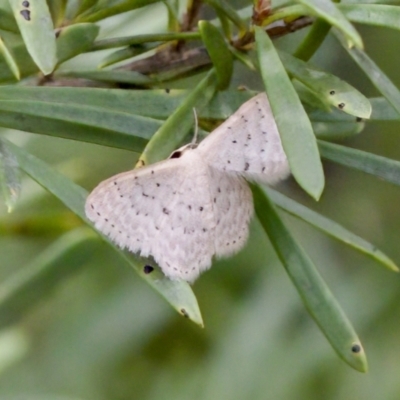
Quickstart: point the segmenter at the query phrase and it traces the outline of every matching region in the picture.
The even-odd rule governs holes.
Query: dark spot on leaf
[[[101,213],[97,212],[97,215],[100,216],[100,214]]]
[[[111,225],[113,229],[115,226],[114,224]]]
[[[149,197],[149,195],[145,194],[147,193],[142,192],[142,196],[147,197]]]
[[[30,21],[31,20],[30,15],[30,11],[28,10],[21,10],[20,13],[22,16],[26,21]]]
[[[149,265],[145,265],[143,269],[143,271],[145,274],[149,274],[154,271],[154,268],[153,267]]]
[[[249,140],[251,140],[251,135],[249,133],[247,136],[248,141]]]
[[[27,9],[30,5],[29,1],[26,1],[26,0],[22,2],[22,6],[25,7],[27,7]]]
[[[115,186],[116,184],[117,186],[117,182],[116,181],[113,182]],[[136,176],[135,180],[137,178]]]
[[[332,89],[329,93],[330,95],[334,95],[335,93],[334,89],[333,91]]]
[[[154,170],[153,171],[152,169],[151,174],[154,174]],[[137,178],[136,176],[135,179]]]
[[[263,173],[265,171],[265,167],[263,167],[262,170]]]
[[[246,161],[244,170],[247,171],[249,168],[249,162],[248,164]]]
[[[339,106],[338,107],[341,109],[343,109],[345,107],[345,103],[341,103],[337,105]]]
[[[227,163],[230,164],[232,162],[229,160],[227,160]]]
[[[199,207],[199,210],[202,211],[203,211],[204,208],[203,207]]]
[[[163,213],[167,215],[169,214],[169,210],[168,210],[165,208],[163,208]]]
[[[160,187],[160,183],[156,183],[157,187]]]
[[[191,210],[192,208],[192,206],[190,205],[188,205],[188,209]]]
[[[170,89],[169,88],[165,88],[165,91],[168,95],[170,93]]]
[[[353,344],[351,348],[351,351],[354,353],[360,353],[361,351],[361,346],[358,344]]]
[[[357,117],[356,120],[356,122],[361,122],[364,120],[360,117]]]
[[[185,318],[189,318],[189,315],[187,311],[183,308],[180,310],[182,314]]]
[[[103,219],[107,222],[108,222],[108,219],[107,218]]]
[[[91,208],[94,209],[94,208],[93,204],[90,204]]]
[[[232,143],[237,143],[237,141],[235,140],[233,140]]]

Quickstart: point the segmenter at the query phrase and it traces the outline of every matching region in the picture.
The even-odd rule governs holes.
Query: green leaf
[[[246,25],[240,16],[232,6],[227,2],[223,0],[206,0],[206,3],[215,8],[218,13],[220,13],[225,16],[228,20],[232,21],[234,25],[236,25],[242,35],[247,30],[247,26]]]
[[[217,81],[213,68],[207,75],[186,97],[172,114],[168,118],[157,131],[147,145],[138,161],[144,165],[151,164],[165,158],[182,143],[190,128],[194,126],[194,121],[193,108],[201,110],[209,103],[216,91]]]
[[[91,47],[99,32],[99,28],[97,25],[90,23],[83,23],[81,24],[76,24],[65,27],[61,29],[56,41],[57,47],[57,56],[59,64],[80,54],[86,51]]]
[[[92,231],[87,228],[79,228],[69,232],[62,236],[52,244],[28,265],[20,269],[0,284],[0,327],[4,328],[4,326],[18,322],[20,318],[38,302],[48,295],[58,283],[61,283],[64,279],[78,270],[91,258],[93,253],[98,249],[100,242],[97,235]]]
[[[312,126],[315,134],[319,139],[328,140],[336,140],[345,138],[359,134],[364,128],[366,124],[362,121],[358,122],[312,122]]]
[[[24,6],[24,2],[20,0],[8,0],[12,9],[20,31],[27,49],[32,58],[41,71],[46,75],[52,72],[57,62],[56,53],[56,39],[53,25],[49,9],[45,0],[38,0],[27,2],[28,6]]]
[[[345,35],[349,46],[350,47],[356,46],[358,48],[363,48],[363,43],[360,35],[359,34],[349,21],[345,18],[341,12],[331,0],[296,0],[300,3],[309,8],[312,13],[317,16],[327,21],[328,23],[337,28]]]
[[[50,0],[52,1],[47,1],[47,2],[54,26],[58,27],[62,22],[64,18],[65,8],[66,10],[66,4],[68,0]]]
[[[301,187],[315,199],[319,199],[324,187],[324,177],[315,137],[311,124],[296,92],[290,80],[268,35],[261,28],[255,27],[257,49],[262,77],[271,104],[271,108],[280,134],[285,152],[288,158],[292,174]]]
[[[80,15],[81,14],[87,10],[94,6],[98,3],[98,0],[81,0],[79,6],[76,10],[76,15]]]
[[[293,86],[302,102],[303,103],[313,108],[317,108],[326,112],[330,112],[332,109],[331,104],[327,103],[324,97],[319,97],[316,92],[312,91],[305,85],[301,82],[294,78],[292,81]]]
[[[115,5],[110,5],[106,7],[101,2],[95,5],[80,15],[75,19],[75,22],[96,22],[115,15],[136,9],[141,8],[146,6],[161,1],[159,0],[118,0]]]
[[[339,356],[349,365],[358,371],[367,372],[367,360],[360,341],[348,319],[304,250],[294,239],[283,223],[273,205],[259,187],[252,185],[256,213],[275,250],[310,314],[318,325],[325,336]]]
[[[4,200],[8,210],[8,213],[12,211],[19,197],[21,184],[19,170],[17,161],[15,157],[9,150],[7,144],[0,139],[0,189]]]
[[[323,19],[317,18],[304,40],[300,44],[294,53],[294,56],[304,61],[308,61],[315,53],[320,47],[324,41],[331,29],[331,25]]]
[[[50,102],[43,102],[38,100],[20,100],[14,101],[0,100],[0,126],[36,133],[110,146],[122,148],[139,152],[143,149],[149,139],[160,125],[159,121],[145,117],[137,116],[97,107]]]
[[[20,168],[46,189],[60,200],[72,211],[90,225],[90,223],[86,218],[84,210],[85,203],[88,192],[65,177],[34,156],[10,142],[7,142],[10,150],[17,158]],[[196,299],[189,285],[183,281],[172,281],[168,279],[160,273],[143,274],[143,268],[146,263],[142,261],[130,254],[117,248],[110,240],[103,236],[103,238],[120,256],[124,260],[161,295],[181,314],[190,319],[198,325],[203,326],[203,323]]]
[[[9,50],[4,42],[0,36],[0,52],[3,56],[6,63],[16,79],[20,81],[20,72],[17,64],[10,50]]]
[[[220,90],[226,89],[229,85],[233,70],[233,57],[220,31],[209,22],[207,21],[200,21],[198,26],[208,53],[215,68],[215,72],[219,83],[218,85]]]
[[[339,4],[337,6],[347,19],[353,22],[364,24],[373,25],[400,30],[400,26],[399,22],[400,18],[400,8],[397,6],[384,5],[366,4]]]
[[[382,94],[400,115],[400,91],[374,62],[364,51],[357,49],[348,49],[345,45],[344,48],[363,71],[371,82]],[[336,36],[343,45],[343,39],[338,32]]]
[[[1,8],[0,9],[0,29],[7,31],[9,31],[15,33],[19,33],[19,30],[14,17],[5,10]]]
[[[95,51],[120,47],[145,44],[155,42],[164,42],[181,40],[185,41],[192,40],[198,40],[202,37],[199,32],[172,32],[174,33],[166,32],[168,33],[163,33],[147,34],[131,36],[106,39],[96,41],[90,50]]]
[[[347,167],[367,173],[385,180],[400,186],[400,162],[359,150],[350,148],[336,144],[319,141],[319,146],[322,157],[329,160]]]
[[[371,120],[383,120],[400,121],[400,112],[396,111],[390,103],[384,98],[380,97],[381,98],[374,98],[370,99],[372,107],[373,112],[372,113]]]
[[[280,51],[279,56],[288,72],[314,92],[322,101],[330,104],[349,114],[362,118],[369,118],[372,111],[371,105],[368,99],[361,93],[351,85],[335,76],[319,69],[307,63],[296,58],[285,52]]]
[[[131,45],[129,46],[111,53],[104,58],[99,65],[98,68],[103,68],[114,64],[137,56],[143,54],[156,48],[157,46],[144,45],[138,44],[140,45]]]
[[[306,222],[325,233],[342,242],[367,255],[387,268],[398,273],[399,269],[391,259],[373,245],[357,235],[351,232],[336,222],[310,209],[270,188],[266,189],[262,189],[267,192],[269,198],[279,207],[290,214]]]
[[[380,97],[378,98],[370,98],[369,100],[371,104],[372,109],[372,113],[369,121],[400,121],[400,115],[391,105],[385,98]],[[335,109],[331,112],[324,112],[320,110],[314,110],[310,111],[309,116],[312,121],[323,122],[352,122],[359,120],[338,110]]]
[[[56,72],[54,75],[56,78],[61,77],[79,78],[102,81],[109,82],[114,82],[127,83],[135,85],[142,86],[150,85],[153,81],[152,79],[136,71],[108,70],[72,70],[68,71],[64,71]]]

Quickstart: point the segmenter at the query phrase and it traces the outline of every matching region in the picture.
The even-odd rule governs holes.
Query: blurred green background
[[[399,276],[382,268],[378,264],[289,216],[282,214],[295,235],[307,250],[357,330],[367,352],[370,370],[366,375],[352,370],[338,358],[307,313],[257,221],[253,221],[250,240],[245,249],[232,259],[217,262],[194,285],[206,327],[201,329],[180,316],[130,269],[100,240],[93,245],[93,256],[53,282],[39,281],[35,288],[44,298],[19,318],[18,308],[0,317],[0,399],[118,400],[145,399],[400,399],[400,283]],[[400,260],[400,217],[399,204],[400,188],[359,173],[325,162],[327,182],[323,196],[318,204],[309,198],[290,180],[279,187],[286,193],[336,221],[375,244],[399,264]],[[13,214],[8,214],[4,205],[0,205],[0,282],[8,282],[18,271],[28,267],[36,257],[70,228],[80,225],[79,221],[54,198],[24,176],[21,197]],[[16,143],[23,144],[32,152],[90,191],[100,180],[133,167],[138,155],[124,151],[37,135],[2,131]],[[375,28],[358,27],[364,39],[367,52],[399,88],[399,57],[400,44],[398,32]],[[313,59],[315,63],[345,79],[370,98],[378,94],[352,61],[341,51],[334,39],[329,37]],[[398,145],[399,123],[369,123],[361,134],[345,141],[347,145],[400,160],[400,149]],[[162,15],[155,5],[152,21],[141,20],[140,13],[129,13],[106,20],[100,35],[110,36],[156,30],[163,24]],[[232,87],[244,84],[254,90],[263,90],[260,80],[237,65]],[[277,46],[288,49],[305,36],[303,31],[276,41]],[[98,54],[90,54],[67,63],[76,68],[97,63]],[[189,87],[187,80],[171,87]],[[0,298],[5,294],[0,283]]]

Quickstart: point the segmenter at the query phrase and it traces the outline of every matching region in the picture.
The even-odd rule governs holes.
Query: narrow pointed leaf
[[[177,108],[162,125],[153,136],[144,150],[140,158],[140,162],[144,165],[151,164],[165,158],[180,145],[185,137],[189,132],[190,128],[194,126],[194,121],[193,108],[199,111],[209,103],[216,91],[217,85],[217,80],[213,69],[207,75],[186,97]]]
[[[99,32],[99,28],[97,25],[90,23],[83,23],[81,24],[75,24],[62,28],[57,38],[56,45],[57,43],[57,53],[58,63],[61,63],[87,51],[91,47]]]
[[[20,80],[20,73],[19,68],[10,50],[9,50],[4,42],[0,36],[0,53],[3,55],[5,62],[14,76],[17,80]]]
[[[292,79],[292,83],[297,93],[303,104],[305,104],[314,108],[322,110],[329,113],[332,109],[331,104],[328,103],[324,97],[320,97],[317,93],[313,91],[301,82],[296,79]]]
[[[347,167],[354,169],[373,175],[396,185],[400,185],[400,161],[394,160],[359,150],[336,144],[323,141],[319,141],[319,146],[322,157],[329,160]]]
[[[78,78],[101,81],[108,82],[116,82],[127,83],[140,86],[145,86],[155,82],[151,78],[147,77],[147,76],[135,71],[107,70],[72,70],[70,71],[61,71],[54,74],[55,77],[65,77]]]
[[[328,141],[341,139],[356,135],[363,131],[365,123],[361,121],[359,122],[353,121],[355,122],[312,122],[313,129],[315,134],[318,139],[328,140]]]
[[[398,273],[399,270],[395,263],[385,254],[370,243],[342,226],[336,222],[310,209],[282,194],[270,188],[266,189],[263,190],[267,192],[269,198],[280,208],[292,215],[306,222],[325,233],[342,242],[367,255],[375,260],[387,268]]]
[[[363,71],[371,82],[382,94],[400,115],[400,92],[399,90],[384,73],[375,63],[364,51],[357,49],[348,49],[345,45],[344,48]],[[343,45],[343,39],[339,33],[336,33],[336,36]]]
[[[157,46],[135,45],[129,45],[131,46],[113,52],[105,57],[101,62],[97,68],[103,68],[117,63],[137,56],[149,51],[153,50]]]
[[[252,184],[256,213],[275,250],[310,314],[318,325],[325,336],[339,356],[349,365],[358,371],[367,372],[367,360],[360,341],[351,324],[310,259],[302,248],[294,239],[282,221],[273,205],[264,193],[259,187]]]
[[[324,187],[324,176],[317,145],[310,121],[290,80],[268,35],[260,28],[256,27],[256,42],[260,68],[267,94],[270,100],[272,111],[282,140],[283,146],[288,158],[292,174],[301,187],[315,199],[319,199]]]
[[[372,110],[370,102],[365,96],[352,86],[346,82],[331,74],[321,70],[297,58],[292,56],[288,53],[280,51],[279,55],[288,72],[314,92],[326,102],[342,110],[342,111],[360,118],[369,118],[371,114]]]
[[[56,54],[56,39],[52,20],[46,0],[37,0],[24,2],[20,0],[8,0],[12,9],[20,31],[27,49],[32,58],[38,67],[45,75],[49,74],[53,71],[57,61]]]
[[[221,32],[208,21],[199,21],[199,30],[202,36],[202,39],[205,46],[215,68],[215,72],[219,83],[219,89],[224,90],[229,86],[233,70],[233,57]]]
[[[152,135],[159,127],[161,123],[157,120],[110,110],[104,108],[79,105],[50,102],[43,102],[38,100],[25,100],[14,101],[0,100],[0,126],[24,131],[76,140],[138,151],[142,150]]]
[[[185,41],[192,40],[197,40],[201,38],[200,32],[167,32],[165,33],[146,34],[131,36],[106,39],[96,41],[92,47],[90,51],[95,51],[135,45],[144,45],[149,43],[158,42],[164,42],[181,40]]]
[[[353,22],[364,24],[380,26],[400,30],[400,26],[399,22],[400,18],[400,7],[396,6],[373,4],[338,4],[337,6],[347,19]]]
[[[211,6],[216,9],[217,12],[223,15],[229,20],[233,22],[233,24],[237,26],[241,33],[246,31],[247,27],[245,23],[240,16],[236,11],[229,3],[224,0],[206,0],[206,4],[207,3]]]
[[[9,212],[12,211],[19,197],[21,184],[19,170],[17,161],[15,157],[12,152],[8,149],[7,143],[0,139],[0,191],[2,195],[2,199],[5,203]]]
[[[12,14],[8,13],[5,9],[0,8],[0,29],[7,31],[9,31],[15,33],[19,33],[19,30],[17,25],[15,19]]]
[[[136,9],[147,6],[153,3],[159,2],[161,0],[127,0],[123,1],[121,0],[116,4],[105,7],[102,1],[87,10],[76,18],[76,22],[96,22],[115,15]]]
[[[351,23],[346,19],[342,13],[331,0],[296,0],[300,3],[309,8],[312,13],[317,16],[327,21],[328,23],[342,31],[345,36],[349,46],[350,47],[356,46],[358,48],[363,48],[363,43],[361,37]]]
[[[7,143],[10,149],[17,159],[20,167],[24,171],[42,186],[64,203],[73,212],[90,225],[90,223],[86,218],[84,210],[85,202],[88,192],[50,167],[45,163],[29,153],[8,141]],[[153,287],[181,314],[190,319],[198,325],[203,326],[201,315],[196,299],[189,285],[183,281],[171,281],[164,276],[158,273],[145,275],[143,269],[145,262],[139,261],[133,255],[119,249],[105,237],[103,235],[103,239],[112,246],[119,255],[141,276]]]

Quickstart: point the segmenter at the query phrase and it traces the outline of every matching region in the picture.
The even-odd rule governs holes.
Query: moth
[[[189,144],[173,152],[167,160],[119,174],[100,183],[88,196],[85,207],[86,215],[96,228],[119,246],[143,257],[152,257],[167,277],[192,282],[204,271],[211,267],[213,257],[229,257],[243,248],[249,236],[249,223],[253,214],[252,193],[245,179],[264,184],[273,184],[287,177],[290,172],[288,163],[266,93],[261,93],[246,102],[230,117],[202,141],[199,145]]]

